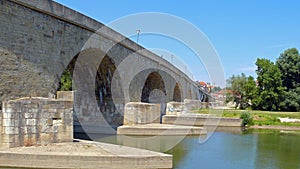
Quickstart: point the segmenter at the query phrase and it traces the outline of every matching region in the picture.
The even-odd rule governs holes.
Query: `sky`
[[[181,18],[192,24],[200,30],[209,40],[214,47],[222,64],[224,72],[226,78],[242,73],[256,77],[255,68],[255,63],[257,58],[267,58],[274,62],[284,50],[294,47],[300,49],[300,1],[296,0],[242,0],[229,0],[225,1],[215,0],[180,0],[154,0],[148,1],[144,0],[111,0],[107,1],[93,0],[89,1],[83,0],[70,1],[72,0],[55,0],[60,3],[86,15],[102,23],[107,24],[129,15],[147,12],[156,12],[168,14]],[[169,52],[164,56],[169,59],[174,55],[186,64],[196,80],[209,82],[218,85],[223,86],[218,82],[212,82],[202,62],[195,61],[190,58],[195,58],[193,51],[179,42],[162,36],[144,34],[142,29],[139,36],[139,44],[147,48],[163,49]],[[132,36],[131,39],[136,41],[137,36]]]

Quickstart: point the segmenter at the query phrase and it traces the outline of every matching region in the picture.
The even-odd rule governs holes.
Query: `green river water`
[[[179,169],[255,169],[300,169],[300,136],[292,135],[281,135],[277,132],[254,132],[246,134],[233,134],[220,132],[216,132],[205,144],[198,144],[198,138],[194,137],[188,137],[167,153],[174,154],[174,168]]]
[[[214,132],[212,136],[204,143],[200,144],[199,141],[199,137],[195,136],[189,136],[183,139],[180,143],[173,147],[168,152],[161,148],[169,148],[168,145],[173,145],[173,141],[177,139],[174,137],[163,137],[156,141],[150,140],[148,143],[147,140],[135,141],[125,138],[114,139],[116,137],[101,139],[101,141],[121,144],[133,147],[145,148],[147,149],[164,152],[173,155],[173,165],[174,169],[300,169],[300,134],[281,134],[280,131],[268,130],[253,130],[244,132],[240,131],[234,132]]]
[[[238,129],[238,130],[221,131],[215,132],[212,135],[207,141],[201,144],[199,142],[199,136],[178,137],[172,136],[166,137],[137,137],[115,136],[111,136],[100,139],[97,141],[147,149],[167,153],[173,155],[173,165],[174,169],[300,169],[300,134],[295,133],[283,134],[279,131],[271,130],[252,130],[244,132]]]

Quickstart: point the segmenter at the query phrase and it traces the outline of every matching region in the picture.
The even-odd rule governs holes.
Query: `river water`
[[[114,139],[110,138],[101,139],[101,141],[120,144],[133,147],[144,148],[157,151],[161,151],[173,155],[173,163],[174,169],[300,169],[300,134],[282,134],[278,131],[266,130],[250,130],[252,131],[240,132],[214,132],[210,138],[205,143],[199,144],[199,137],[195,136],[189,136],[185,138],[178,144],[166,152],[162,147],[167,148],[168,144],[175,145],[172,141],[177,139],[174,137],[165,137],[157,141],[151,141],[148,143],[142,140],[137,142],[123,138]]]
[[[109,136],[99,139],[98,141],[103,142],[141,148],[167,153],[173,155],[173,165],[174,169],[300,169],[300,134],[290,133],[292,134],[283,134],[275,130],[253,130],[243,131],[239,129],[237,130],[223,130],[213,133],[206,142],[199,144],[199,136],[193,136],[183,137],[173,136],[155,137],[155,139],[148,137]]]
[[[220,132],[214,133],[210,139],[205,144],[198,144],[198,137],[188,137],[167,153],[174,154],[174,168],[177,169],[251,169],[300,169],[300,136],[292,135],[282,135],[277,132],[267,131],[254,131],[246,134],[236,134]]]

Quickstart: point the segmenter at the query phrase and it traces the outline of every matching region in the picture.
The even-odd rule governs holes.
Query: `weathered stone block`
[[[3,118],[3,114],[1,109],[0,111],[0,144],[1,146],[2,134],[2,127],[3,121],[2,123]]]
[[[29,126],[35,126],[36,124],[36,119],[26,119],[26,125]]]
[[[3,127],[14,127],[15,125],[15,121],[12,119],[5,119],[7,118],[3,119],[3,125],[2,123]]]
[[[71,141],[73,138],[73,108],[70,103],[71,101],[58,100],[42,98],[20,98],[22,99],[13,100],[4,102],[3,112],[0,117],[7,117],[2,119],[0,129],[3,129],[1,136],[0,143],[0,147],[33,146],[31,145],[54,143],[58,142],[62,142],[66,140]],[[22,110],[22,112],[18,112],[18,110]],[[61,136],[64,140],[60,140]],[[66,105],[65,102],[68,102]],[[64,106],[68,105],[68,107]]]
[[[15,118],[15,114],[13,113],[3,113],[3,119],[14,119]]]
[[[25,126],[24,129],[24,134],[34,134],[38,133],[37,127],[35,126]]]
[[[186,99],[184,100],[185,106],[188,112],[189,111],[194,109],[198,109],[202,108],[202,104],[201,100],[192,100]]]
[[[19,134],[19,131],[18,127],[12,126],[14,127],[9,126],[11,127],[3,127],[4,133],[2,134],[10,134],[8,135],[13,134]]]
[[[181,102],[169,102],[168,104],[167,102],[166,114],[169,115],[176,115],[180,114],[184,111],[185,107],[185,104]]]
[[[124,120],[124,125],[146,124],[153,123],[160,123],[160,105],[158,104],[152,104],[137,102],[130,102],[125,105]]]
[[[65,100],[72,101],[74,100],[74,91],[57,91],[57,99],[61,100]]]
[[[37,111],[35,111],[33,112],[35,113],[31,112],[26,113],[28,112],[24,113],[24,117],[27,119],[29,119],[38,118],[36,117],[37,115]]]
[[[29,136],[31,135],[25,135],[23,139],[25,140],[22,142],[21,143],[22,146],[33,146],[38,144],[36,138],[34,137]]]
[[[3,134],[2,141],[4,143],[12,143],[19,142],[19,135],[15,134],[5,134],[4,136]]]

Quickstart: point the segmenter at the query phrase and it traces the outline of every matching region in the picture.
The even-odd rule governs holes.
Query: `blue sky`
[[[182,18],[193,24],[204,33],[214,46],[218,53],[223,66],[226,78],[234,74],[239,74],[243,72],[247,75],[255,76],[255,62],[257,58],[267,58],[273,61],[285,50],[292,47],[300,48],[300,1],[296,0],[250,0],[230,0],[226,1],[212,0],[187,0],[183,1],[159,0],[144,1],[140,0],[113,0],[107,1],[91,0],[93,1],[79,0],[74,1],[68,0],[55,0],[58,2],[78,11],[103,23],[107,24],[121,17],[142,12],[159,12],[171,14]],[[188,56],[193,54],[183,47],[181,48],[174,47],[175,42],[171,42],[166,45],[162,37],[149,37],[149,35],[141,35],[139,40],[140,44],[148,48],[163,48],[177,55],[188,64],[196,79],[202,81],[209,81],[209,77],[193,70],[198,69],[202,71],[201,65],[197,64],[198,66],[189,63]],[[137,37],[130,37],[134,39]]]

